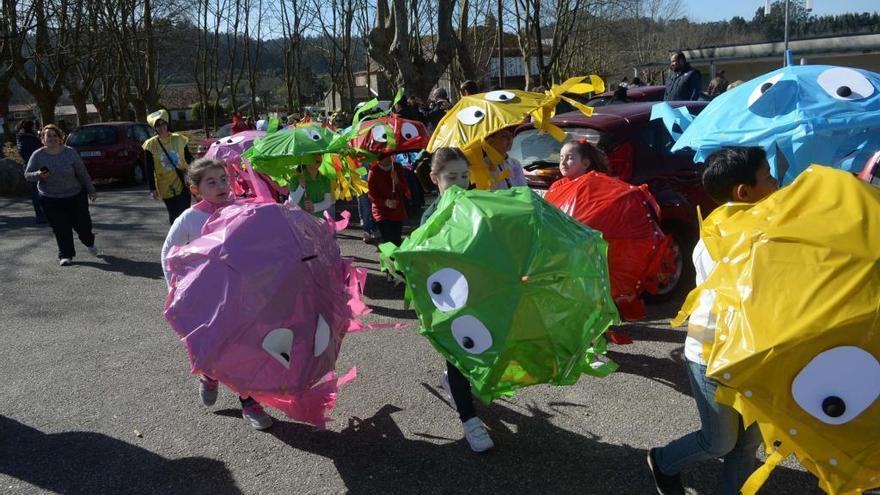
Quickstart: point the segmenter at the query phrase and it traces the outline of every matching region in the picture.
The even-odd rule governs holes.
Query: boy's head
[[[187,178],[190,183],[189,187],[191,194],[201,199],[206,200],[212,203],[223,203],[229,200],[229,187],[225,165],[222,161],[211,159],[201,158],[189,165],[187,172]]]
[[[706,167],[702,176],[703,185],[708,195],[719,204],[730,202],[756,203],[773,192],[778,188],[778,182],[771,174],[765,151],[758,147],[732,147],[721,149],[711,154],[706,161]]]

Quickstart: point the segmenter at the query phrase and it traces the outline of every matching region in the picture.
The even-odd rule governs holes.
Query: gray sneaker
[[[202,376],[200,379],[200,395],[204,405],[207,406],[211,406],[215,404],[218,396],[218,381]]]
[[[242,403],[242,418],[248,421],[251,427],[258,430],[264,430],[272,426],[273,422],[271,417],[265,413],[261,405],[252,399],[248,399]]]
[[[93,246],[87,246],[87,250],[91,255],[96,257],[99,256],[99,251],[95,244],[91,245]]]
[[[492,449],[494,444],[485,426],[478,417],[474,417],[463,423],[464,435],[472,451],[479,453]]]

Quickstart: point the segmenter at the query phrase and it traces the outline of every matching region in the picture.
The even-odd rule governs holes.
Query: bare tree
[[[4,117],[9,114],[9,106],[12,94],[11,83],[14,77],[14,71],[12,50],[15,45],[13,40],[23,35],[16,32],[10,20],[14,18],[14,13],[17,8],[15,0],[2,0],[0,11],[0,117]],[[4,118],[3,125],[4,136],[11,136],[11,130],[9,126],[9,122]],[[4,144],[0,142],[0,149]]]
[[[254,15],[254,6],[250,0],[244,0],[245,28],[243,39],[244,58],[245,62],[249,92],[251,103],[251,116],[256,118],[258,114],[257,97],[257,67],[259,63],[263,42],[261,38],[263,21],[262,17],[263,11],[263,4],[262,0],[257,0],[256,7],[256,15]],[[255,18],[256,29],[255,38],[251,39],[251,23]],[[251,44],[254,42],[255,46],[252,50]]]
[[[303,109],[303,98],[301,80],[303,65],[303,27],[312,23],[312,14],[313,10],[309,9],[305,0],[280,0],[283,39],[284,43],[283,72],[286,95],[287,110],[297,112]]]
[[[504,48],[499,43],[496,32],[498,20],[492,12],[498,0],[462,0],[459,5],[456,45],[455,69],[452,73],[452,80],[456,86],[465,80],[481,81],[487,77],[490,60],[494,51]]]
[[[390,78],[405,89],[408,94],[427,95],[446,70],[452,59],[455,48],[455,35],[451,24],[456,0],[438,0],[436,7],[435,23],[419,22],[424,18],[419,14],[419,9],[409,8],[406,0],[393,0],[389,7],[389,0],[378,0],[376,17],[377,25],[369,34],[370,56],[382,65]],[[430,28],[432,32],[427,41],[422,36],[422,28]],[[410,13],[414,13],[414,18],[410,19]]]

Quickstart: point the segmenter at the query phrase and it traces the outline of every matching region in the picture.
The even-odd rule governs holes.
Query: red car
[[[627,102],[658,102],[663,101],[665,90],[665,86],[633,86],[627,88]],[[625,103],[614,100],[614,91],[610,91],[594,96],[586,104],[592,107],[597,107]]]
[[[647,184],[661,207],[661,225],[664,231],[674,237],[678,250],[676,271],[672,281],[654,296],[646,296],[658,301],[668,299],[694,284],[690,255],[699,235],[698,206],[704,216],[709,214],[716,206],[703,189],[701,182],[702,165],[693,163],[694,153],[689,151],[669,152],[674,142],[660,120],[650,121],[652,102],[611,105],[597,108],[591,118],[575,112],[558,115],[551,121],[566,132],[568,139],[585,138],[606,151],[609,160],[610,174],[632,184]],[[558,167],[561,144],[548,134],[541,134],[529,124],[517,128],[510,155],[523,164],[529,185],[540,193],[561,177]],[[692,114],[698,114],[708,102],[669,102],[674,107],[687,106]]]
[[[141,145],[156,132],[146,124],[133,122],[105,122],[97,124],[90,124],[78,127],[68,136],[66,144],[76,150],[80,155],[92,179],[113,179],[137,185],[143,184],[146,180],[144,154]]]

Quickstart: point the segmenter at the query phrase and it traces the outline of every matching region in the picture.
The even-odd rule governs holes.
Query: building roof
[[[796,58],[800,57],[865,54],[880,53],[880,34],[856,34],[851,35],[808,38],[789,41],[789,48]],[[784,55],[784,42],[763,42],[735,45],[725,45],[681,50],[689,61],[693,63],[716,61],[782,59]]]
[[[186,84],[170,84],[164,87],[161,93],[160,102],[169,110],[178,110],[189,109],[194,104],[199,102],[199,94],[195,84],[184,83]]]
[[[55,107],[55,113],[57,117],[72,116],[76,116],[77,112],[75,106],[71,105],[61,105]],[[88,114],[97,114],[98,112],[95,106],[91,103],[87,103],[86,108]]]

